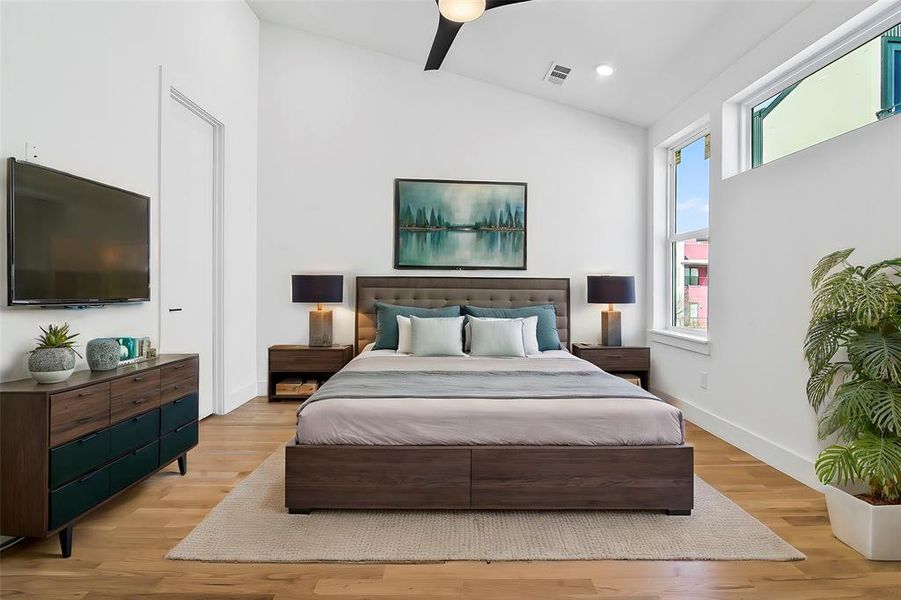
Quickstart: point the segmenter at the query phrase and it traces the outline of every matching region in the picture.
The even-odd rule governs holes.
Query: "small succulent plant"
[[[81,358],[83,356],[74,349],[76,343],[74,340],[79,334],[70,334],[70,328],[67,322],[60,326],[51,324],[46,327],[39,327],[42,333],[36,340],[38,344],[34,350],[53,348],[66,348],[70,349]]]

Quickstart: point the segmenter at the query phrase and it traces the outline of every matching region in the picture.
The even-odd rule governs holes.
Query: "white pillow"
[[[412,339],[411,346],[412,354],[419,356],[466,356],[463,352],[463,339],[462,334],[464,317],[436,318],[423,318],[412,316],[411,321]]]
[[[412,350],[412,325],[410,317],[398,315],[396,317],[398,328],[398,342],[397,353],[411,354]]]
[[[464,351],[470,352],[471,348],[471,330],[470,321],[475,320],[483,320],[487,321],[498,320],[516,320],[523,321],[523,345],[526,356],[539,354],[540,350],[537,338],[538,317],[534,316],[512,319],[488,318],[482,318],[469,316],[465,328]]]
[[[481,319],[472,319],[470,323],[472,338],[470,355],[475,356],[497,356],[520,357],[526,356],[523,341],[524,319],[499,319],[495,320]]]

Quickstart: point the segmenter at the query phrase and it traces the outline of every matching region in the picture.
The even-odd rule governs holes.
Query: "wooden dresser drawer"
[[[109,468],[110,474],[110,494],[114,494],[155,470],[159,465],[159,440],[154,441],[112,463]]]
[[[160,444],[159,462],[160,466],[164,466],[189,449],[196,445],[198,441],[198,423],[196,421],[183,425],[172,432],[161,437]]]
[[[88,509],[109,497],[110,481],[108,466],[86,475],[59,489],[50,493],[50,504],[49,529],[54,529],[75,518]]]
[[[50,450],[50,464],[49,487],[54,489],[67,482],[94,469],[108,461],[110,457],[110,429],[105,429]]]
[[[113,381],[111,385],[110,420],[114,423],[148,411],[158,407],[160,403],[160,369],[154,369],[127,376]]]
[[[110,428],[109,433],[110,458],[114,458],[142,446],[159,437],[160,433],[160,412],[158,408],[154,410],[126,420]]]
[[[109,382],[95,385],[53,395],[50,398],[50,443],[51,447],[65,443],[110,425],[110,409],[111,387]]]
[[[338,372],[346,363],[346,359],[343,353],[332,350],[324,350],[306,349],[304,350],[287,350],[271,351],[269,357],[270,370],[274,371],[303,372]]]
[[[198,359],[193,359],[172,365],[166,365],[160,369],[160,403],[164,404],[198,391]]]
[[[176,400],[170,403],[163,405],[160,412],[160,434],[165,434],[191,421],[196,421],[198,418],[198,395],[194,393]]]
[[[629,349],[611,350],[583,350],[580,357],[585,360],[607,371],[647,370],[649,368],[650,356],[650,351],[646,349],[627,348]]]

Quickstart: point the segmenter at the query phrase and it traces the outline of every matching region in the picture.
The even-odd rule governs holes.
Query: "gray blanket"
[[[342,371],[333,376],[300,406],[301,410],[307,405],[318,401],[335,398],[470,398],[515,399],[635,398],[658,399],[652,394],[618,377],[602,371],[554,372],[534,371],[396,371]]]

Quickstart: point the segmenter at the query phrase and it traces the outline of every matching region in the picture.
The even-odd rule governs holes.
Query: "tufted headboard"
[[[561,342],[569,349],[570,338],[570,282],[568,278],[488,277],[413,277],[397,276],[375,277],[356,277],[356,316],[355,327],[356,353],[375,340],[376,330],[375,302],[382,302],[407,306],[434,308],[457,304],[466,304],[496,308],[514,308],[539,304],[555,304],[557,309],[557,326]]]

